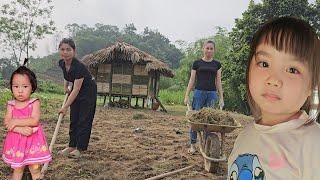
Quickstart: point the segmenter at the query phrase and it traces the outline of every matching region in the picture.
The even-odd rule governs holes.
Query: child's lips
[[[277,95],[272,93],[265,93],[261,95],[268,100],[273,101],[278,101],[282,99]]]

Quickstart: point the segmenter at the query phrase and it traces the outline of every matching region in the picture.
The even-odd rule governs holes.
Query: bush
[[[2,78],[1,76],[0,81],[0,89],[4,89],[5,87],[5,83],[3,79]]]
[[[166,104],[174,105],[175,104],[179,104],[183,105],[185,91],[179,90],[181,91],[171,90],[160,90],[159,96],[160,96],[159,98],[161,102],[161,103]]]
[[[39,80],[38,83],[38,92],[52,93],[59,94],[63,94],[63,90],[64,91],[62,86],[49,81]]]
[[[0,109],[3,110],[5,109],[7,101],[11,100],[12,98],[12,94],[10,90],[11,89],[6,88],[4,89],[0,89],[0,95],[1,93],[0,98]]]
[[[161,77],[160,80],[160,89],[167,89],[173,86],[175,86],[175,89],[183,90],[184,89],[186,85],[185,85],[179,81],[176,77],[172,78]]]
[[[185,88],[184,88],[179,85],[173,85],[170,87],[166,89],[169,91],[185,91]]]

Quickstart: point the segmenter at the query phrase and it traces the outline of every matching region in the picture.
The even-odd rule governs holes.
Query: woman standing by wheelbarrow
[[[198,110],[204,107],[213,107],[219,96],[219,105],[221,109],[224,105],[223,93],[221,81],[221,74],[222,70],[220,62],[213,59],[215,51],[215,42],[208,40],[203,45],[203,56],[201,59],[194,61],[192,66],[191,73],[188,85],[186,90],[184,102],[185,104],[189,104],[189,95],[195,82],[195,89],[193,93],[192,108],[194,110]],[[197,138],[197,132],[190,129],[190,146],[189,153],[194,154],[196,150],[195,145]],[[218,96],[216,95],[218,90]]]
[[[70,121],[69,138],[70,138],[68,147],[59,152],[61,154],[70,157],[76,158],[80,157],[81,152],[87,150],[92,128],[92,124],[94,117],[96,106],[97,92],[97,88],[96,83],[94,79],[84,64],[81,63],[75,56],[76,49],[75,44],[73,40],[69,38],[64,38],[59,45],[59,52],[62,59],[58,62],[63,72],[64,78],[64,90],[69,93],[69,97],[63,107],[58,111],[65,115],[68,108],[70,105]],[[71,81],[73,83],[73,87],[71,91],[68,90],[68,85]]]

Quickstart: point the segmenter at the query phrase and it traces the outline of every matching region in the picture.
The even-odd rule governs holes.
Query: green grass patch
[[[50,93],[59,94],[63,94],[64,92],[63,86],[52,82],[51,81],[39,80],[38,83],[38,87],[37,91],[40,92]]]
[[[180,90],[181,91],[176,91],[164,89],[165,90],[160,90],[159,97],[160,101],[164,104],[171,105],[179,105],[177,104],[183,105],[184,98],[185,92]]]
[[[169,114],[181,116],[185,116],[187,108],[186,106],[182,105],[165,105],[165,107]]]

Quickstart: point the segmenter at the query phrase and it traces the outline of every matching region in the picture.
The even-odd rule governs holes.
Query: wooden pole
[[[53,146],[56,140],[58,133],[61,123],[61,122],[63,118],[63,114],[60,113],[58,119],[55,129],[53,136],[51,140],[50,146],[49,147],[49,151],[52,153]],[[47,171],[49,163],[45,163],[41,170],[41,179],[45,178],[44,177],[44,173]],[[66,93],[64,99],[62,106],[63,107],[66,102],[68,98],[69,93]],[[71,86],[69,86],[68,89],[71,90]]]
[[[112,85],[113,87],[112,82],[113,72],[113,68],[114,64],[112,60],[110,64],[111,64],[110,76],[109,83],[109,103],[111,104],[112,90]],[[112,102],[114,102],[114,97],[113,100]]]
[[[166,173],[156,176],[146,179],[147,180],[157,180],[162,178],[167,177],[171,175],[173,175],[186,170],[190,169],[194,167],[194,165],[193,165],[180,169],[170,172]]]
[[[163,111],[167,113],[167,111],[160,101],[156,95],[155,98],[163,110]]]
[[[132,94],[133,83],[134,71],[134,66],[131,62],[131,65],[129,62],[129,67],[131,67],[131,75],[130,73],[131,77],[130,90],[130,94],[128,99],[129,103],[129,108],[131,108],[131,104]]]
[[[142,98],[142,108],[146,107],[145,106],[145,98]]]

